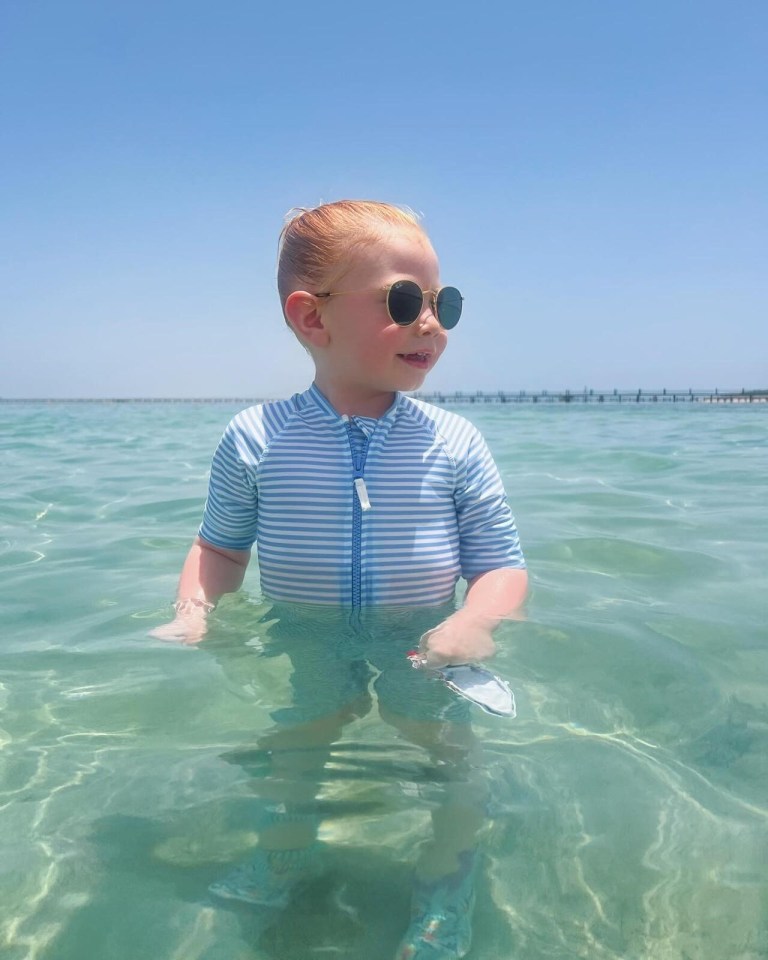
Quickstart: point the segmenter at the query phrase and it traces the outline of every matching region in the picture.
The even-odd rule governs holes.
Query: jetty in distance
[[[416,398],[439,405],[453,406],[493,404],[618,403],[672,403],[735,404],[768,403],[768,389],[743,389],[736,391],[686,389],[682,390],[661,389],[657,390],[599,390],[584,388],[583,391],[560,390],[526,391],[422,391],[411,394]],[[274,398],[262,397],[231,396],[227,397],[177,398],[172,397],[110,398],[0,398],[0,403],[137,403],[160,404],[197,403],[224,403],[244,406],[265,402]]]
[[[751,390],[743,389],[739,391],[701,390],[644,390],[640,389],[632,391],[614,389],[610,391],[585,388],[578,392],[569,390],[559,391],[480,392],[472,393],[436,391],[414,393],[416,397],[431,403],[450,405],[470,404],[561,403],[672,403],[684,402],[703,403],[768,403],[768,390]]]

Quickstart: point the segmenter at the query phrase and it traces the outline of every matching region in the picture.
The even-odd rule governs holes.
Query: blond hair
[[[287,298],[294,290],[307,288],[309,292],[318,292],[341,277],[352,260],[352,251],[361,245],[368,245],[380,239],[386,230],[395,227],[406,227],[423,232],[417,215],[410,209],[376,201],[360,200],[342,200],[310,208],[295,208],[288,213],[280,238],[277,277],[279,296],[284,307]]]

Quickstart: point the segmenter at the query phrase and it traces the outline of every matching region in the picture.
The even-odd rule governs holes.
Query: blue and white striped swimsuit
[[[263,596],[271,600],[361,607],[372,605],[434,605],[452,600],[459,575],[469,580],[493,568],[526,566],[498,470],[480,433],[465,418],[401,394],[381,419],[340,416],[314,384],[305,393],[245,409],[230,422],[215,453],[200,537],[215,546],[246,551],[256,542]]]

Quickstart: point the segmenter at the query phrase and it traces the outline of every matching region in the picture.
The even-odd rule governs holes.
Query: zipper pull
[[[362,510],[366,511],[371,509],[371,504],[369,500],[365,481],[363,477],[356,477],[354,480],[354,485]]]

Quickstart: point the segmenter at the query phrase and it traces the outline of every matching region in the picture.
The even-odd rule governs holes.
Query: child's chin
[[[423,384],[427,375],[427,371],[412,370],[408,372],[407,376],[403,377],[403,383],[408,385],[403,385],[398,389],[409,391],[418,390]]]

